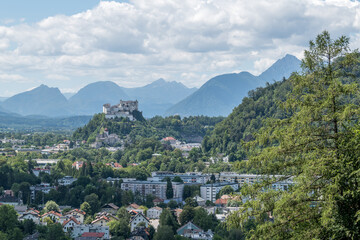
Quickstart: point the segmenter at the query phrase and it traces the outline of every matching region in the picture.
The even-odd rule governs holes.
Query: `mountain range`
[[[187,87],[181,83],[177,82],[170,82],[160,79],[143,87],[131,88],[122,87],[113,82],[107,81],[102,81],[89,84],[81,89],[75,94],[71,96],[67,94],[68,99],[62,94],[58,88],[53,88],[43,85],[32,90],[17,94],[0,102],[0,112],[9,112],[27,116],[31,115],[53,117],[88,115],[101,112],[103,103],[117,104],[120,99],[125,100],[133,100],[137,99],[139,102],[139,109],[145,117],[151,117],[157,115],[171,115],[178,114],[182,116],[198,115],[217,116],[227,116],[235,106],[239,104],[244,96],[251,90],[264,85],[268,82],[280,80],[284,77],[288,77],[293,72],[299,70],[300,66],[300,60],[291,55],[287,55],[276,62],[259,76],[255,76],[248,72],[244,72],[219,75],[209,80],[199,89]]]
[[[248,72],[244,72],[220,75],[213,78],[208,81],[198,90],[183,100],[173,106],[166,111],[166,115],[172,115],[177,114],[183,116],[194,116],[198,115],[215,116],[226,116],[231,113],[232,109],[241,103],[242,99],[247,96],[248,92],[262,86],[266,86],[266,82],[280,81],[283,77],[288,78],[292,72],[300,70],[301,61],[294,56],[288,54],[283,58],[278,60],[268,69],[258,76],[255,76]]]

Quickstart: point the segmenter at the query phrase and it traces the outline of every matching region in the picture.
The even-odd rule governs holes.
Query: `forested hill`
[[[233,160],[241,160],[247,157],[241,145],[241,140],[248,141],[253,138],[253,134],[263,126],[263,122],[268,118],[283,118],[285,113],[279,106],[278,103],[286,100],[287,95],[291,90],[291,85],[289,80],[282,79],[283,81],[276,82],[265,87],[260,87],[254,90],[249,91],[248,96],[243,99],[241,104],[237,106],[229,116],[223,121],[217,124],[212,132],[203,139],[203,150],[214,153],[228,153]],[[355,82],[360,85],[360,54],[357,54],[357,60],[358,64],[348,73],[349,77],[341,80],[344,82]],[[354,98],[350,100],[355,104],[359,104],[359,98]],[[335,65],[337,70],[341,69],[342,66]]]
[[[124,138],[129,137],[133,140],[143,137],[153,137],[160,140],[162,138],[170,136],[182,141],[191,142],[200,142],[207,132],[213,130],[215,125],[224,119],[223,117],[208,117],[204,116],[179,118],[179,116],[173,116],[164,118],[158,116],[147,120],[137,121],[132,122],[125,118],[115,119],[106,119],[104,114],[96,114],[87,125],[76,130],[73,135],[73,138],[77,140],[85,140],[90,143],[95,141],[96,135],[103,132],[106,127],[110,134],[114,133],[119,135],[120,138]]]
[[[264,119],[271,117],[281,118],[285,113],[277,106],[276,102],[285,99],[287,94],[290,90],[290,83],[288,80],[285,80],[269,84],[265,87],[261,87],[249,92],[248,97],[245,97],[240,105],[236,107],[230,115],[223,121],[217,124],[209,136],[204,137],[203,146],[205,150],[215,153],[226,153],[237,159],[241,159],[245,157],[241,145],[241,141],[243,140],[247,141],[252,139],[252,134],[261,127]]]

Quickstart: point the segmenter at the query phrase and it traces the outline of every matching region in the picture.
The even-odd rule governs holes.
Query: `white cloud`
[[[0,72],[0,82],[3,83],[13,83],[11,82],[21,83],[26,82],[27,79],[24,77],[20,75],[16,74],[1,74]]]
[[[317,34],[326,29],[335,37],[344,34],[358,39],[360,12],[359,2],[347,0],[281,0],[277,1],[263,0],[252,1],[242,0],[205,1],[197,0],[171,1],[167,0],[133,0],[128,3],[102,1],[93,9],[70,16],[59,15],[47,18],[35,24],[21,24],[9,26],[0,26],[0,71],[10,73],[19,73],[24,76],[34,74],[42,75],[63,88],[71,88],[68,82],[72,82],[78,88],[89,81],[104,80],[112,80],[128,86],[140,86],[162,77],[167,79],[180,81],[189,86],[199,86],[209,78],[217,74],[235,71],[239,69],[260,73],[274,61],[288,53],[301,57],[303,49],[307,46],[309,40],[314,38]],[[69,78],[74,81],[63,81]]]

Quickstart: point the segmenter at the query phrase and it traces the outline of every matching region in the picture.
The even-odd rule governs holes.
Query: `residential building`
[[[34,211],[32,210],[27,212],[26,212],[19,217],[18,219],[19,221],[23,221],[27,219],[31,220],[36,224],[40,224],[40,216],[38,211]]]
[[[67,186],[70,185],[78,179],[76,178],[71,177],[73,176],[66,176],[58,180],[59,185]]]
[[[215,202],[217,193],[219,193],[221,189],[225,187],[225,186],[229,186],[233,188],[235,192],[236,191],[237,191],[239,187],[239,184],[237,183],[225,182],[221,183],[207,184],[201,186],[200,189],[201,196],[205,201],[209,200],[210,201]]]
[[[41,216],[41,223],[42,221],[44,225],[46,222],[45,223],[45,218],[47,218],[47,217],[51,219],[54,223],[57,222],[62,223],[64,219],[64,218],[61,214],[54,211],[51,211],[46,213]]]
[[[33,171],[34,175],[38,177],[42,171],[43,172],[49,174],[50,174],[51,170],[50,169],[40,168],[34,168],[33,170],[32,168],[32,173]]]
[[[159,171],[155,172],[152,172],[152,177],[147,179],[150,181],[163,181],[164,179],[170,177],[168,178],[172,179],[177,176],[178,177],[180,177],[184,183],[193,183],[204,184],[208,181],[210,180],[211,174],[203,174],[200,172],[190,172],[184,173],[178,174],[180,173],[175,173],[168,171]]]
[[[110,218],[109,218],[105,216],[102,216],[98,218],[91,222],[92,225],[97,226],[108,226],[106,225],[110,222]]]
[[[109,226],[101,226],[89,225],[85,225],[81,224],[83,225],[78,225],[74,226],[72,233],[71,232],[71,237],[74,238],[79,239],[76,237],[80,237],[85,233],[104,233],[103,238],[104,239],[110,239]]]
[[[131,190],[134,194],[139,194],[144,197],[150,194],[156,197],[164,199],[167,199],[166,194],[166,190],[167,182],[149,181],[128,181],[130,182],[125,182],[121,184],[121,189],[127,191]],[[172,182],[173,193],[173,198],[176,199],[182,199],[183,193],[184,185],[185,184],[176,182]]]
[[[62,225],[63,227],[63,231],[66,232],[72,232],[74,230],[74,226],[76,226],[82,224],[73,217],[70,217],[68,220],[64,221]]]
[[[206,204],[206,200],[199,196],[195,196],[193,199],[196,201],[199,206],[205,206]]]
[[[106,239],[104,238],[105,234],[106,233],[90,232],[86,232],[81,235],[81,236],[76,238],[75,240],[101,240]]]
[[[119,209],[119,207],[112,203],[108,203],[108,204],[103,205],[101,209],[101,211],[116,215],[116,214]]]
[[[40,183],[42,184],[34,185],[35,186],[30,186],[31,195],[31,199],[34,200],[35,200],[36,192],[39,192],[40,191],[46,194],[48,194],[49,193],[51,189],[55,189],[55,187],[54,186],[50,186],[50,184],[46,183]]]
[[[65,214],[65,216],[69,218],[73,217],[74,218],[79,222],[82,224],[83,222],[84,224],[84,221],[86,213],[83,211],[78,209],[74,209],[70,211]]]
[[[141,213],[138,213],[138,214],[131,218],[130,223],[130,225],[131,231],[135,231],[134,230],[137,226],[138,224],[143,223],[144,223],[146,228],[148,228],[150,223],[148,219]]]
[[[266,178],[271,178],[280,179],[285,176],[279,175],[275,175],[267,176],[263,175],[247,174],[241,174],[233,172],[222,172],[218,175],[217,179],[221,182],[235,182],[239,183],[240,187],[246,184],[252,185],[253,183],[261,181]],[[292,178],[290,178],[283,180],[279,180],[278,182],[274,182],[271,187],[272,189],[279,190],[287,190],[289,186],[293,184],[293,182]]]
[[[163,210],[162,208],[158,207],[153,207],[147,210],[147,217],[151,219],[159,219],[161,214]]]
[[[211,230],[210,229],[206,232],[199,227],[194,224],[191,221],[181,227],[177,230],[177,234],[184,237],[192,239],[205,240],[212,240],[213,238],[213,234]]]

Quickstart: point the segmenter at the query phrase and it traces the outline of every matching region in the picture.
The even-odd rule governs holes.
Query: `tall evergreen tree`
[[[243,194],[250,196],[252,200],[247,202],[244,207],[248,211],[232,214],[227,222],[228,228],[239,227],[250,217],[255,217],[258,225],[251,238],[256,239],[360,239],[360,224],[359,163],[359,159],[347,143],[356,136],[352,128],[358,119],[359,106],[355,104],[355,99],[359,97],[358,85],[354,83],[352,72],[355,65],[359,63],[359,54],[355,52],[349,52],[349,38],[343,36],[335,40],[331,39],[330,34],[324,30],[314,41],[310,41],[310,49],[305,51],[305,57],[302,62],[303,74],[295,74],[291,77],[292,91],[285,102],[281,104],[288,113],[288,117],[281,119],[269,119],[266,126],[260,132],[254,141],[249,144],[252,155],[247,163],[259,169],[261,173],[268,176],[263,183],[243,190]],[[292,179],[294,184],[289,191],[261,191],[275,181]],[[267,221],[268,213],[272,213],[274,221]],[[284,174],[281,179],[272,177],[273,174]]]
[[[172,199],[174,195],[173,190],[172,183],[170,178],[167,179],[166,194],[166,198],[168,199]]]

